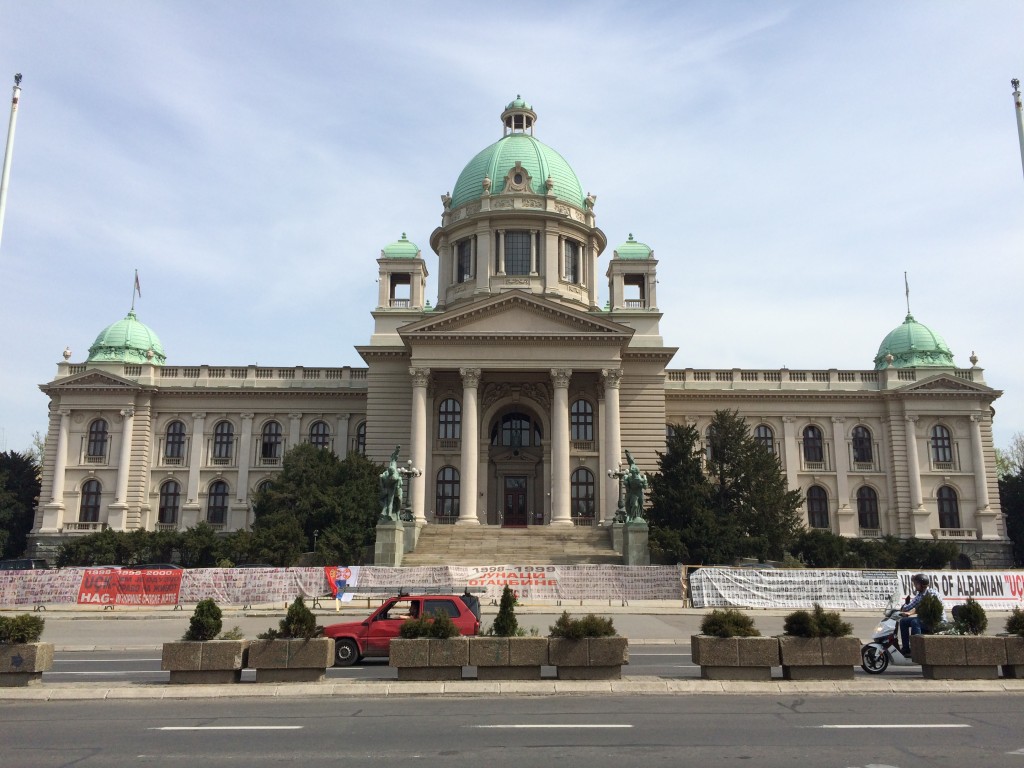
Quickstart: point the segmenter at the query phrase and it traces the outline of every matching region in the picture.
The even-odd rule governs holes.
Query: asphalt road
[[[124,768],[135,765],[267,768],[285,765],[314,766],[514,766],[520,768],[622,768],[627,765],[786,768],[797,766],[861,768],[961,768],[966,765],[999,768],[1024,766],[1024,741],[1020,711],[1001,696],[913,697],[913,707],[897,696],[716,696],[651,697],[538,697],[402,699],[266,699],[0,703],[0,741],[4,768]]]

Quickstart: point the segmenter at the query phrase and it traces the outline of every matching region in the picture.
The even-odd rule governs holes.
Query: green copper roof
[[[382,250],[382,256],[388,258],[414,259],[420,255],[420,250],[418,246],[407,239],[406,235],[403,231],[401,239],[390,244]]]
[[[632,233],[630,233],[627,241],[619,246],[615,250],[615,257],[621,259],[631,259],[640,260],[652,258],[653,250],[645,244],[635,240]]]
[[[120,362],[140,364],[149,363],[162,366],[166,360],[163,348],[156,334],[147,326],[137,320],[133,309],[126,317],[109,326],[100,333],[89,350],[88,362]]]
[[[515,167],[517,160],[531,178],[530,192],[540,195],[547,194],[546,183],[550,176],[553,185],[551,191],[556,198],[583,209],[585,196],[576,174],[560,154],[526,132],[512,132],[480,152],[467,164],[459,176],[452,194],[451,209],[482,197],[484,179],[489,177],[491,194],[499,194],[505,189],[504,178]],[[532,110],[529,104],[519,97],[507,106],[505,110]]]
[[[953,355],[946,343],[939,335],[924,325],[919,323],[908,313],[904,322],[885,337],[874,360],[876,371],[889,367],[898,368],[921,367],[954,367]],[[892,356],[891,362],[886,358]]]

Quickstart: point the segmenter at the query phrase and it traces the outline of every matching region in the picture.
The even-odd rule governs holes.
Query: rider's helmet
[[[922,573],[917,573],[912,578],[912,582],[923,586],[928,587],[930,583],[930,580],[928,576]]]

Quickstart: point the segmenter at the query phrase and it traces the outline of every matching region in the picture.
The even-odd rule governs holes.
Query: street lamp
[[[623,479],[628,472],[622,469],[621,462],[615,470],[611,469],[607,470],[607,477],[618,479],[618,499],[616,513],[613,521],[619,523],[624,523],[626,519]]]
[[[313,548],[313,552],[316,552],[317,546],[317,540],[321,532],[316,528],[313,532],[313,542],[314,540]]]

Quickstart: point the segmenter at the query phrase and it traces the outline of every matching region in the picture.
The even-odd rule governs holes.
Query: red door
[[[526,527],[528,519],[527,502],[527,477],[506,477],[504,483],[504,513],[503,526],[508,527]]]

